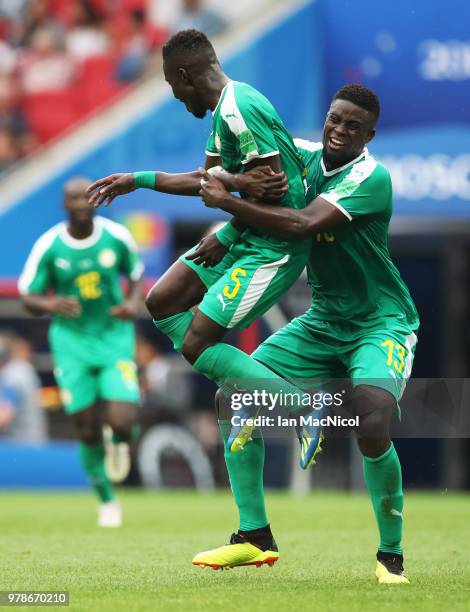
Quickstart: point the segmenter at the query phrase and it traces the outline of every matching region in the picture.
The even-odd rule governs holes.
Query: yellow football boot
[[[253,565],[259,567],[265,563],[272,567],[279,557],[277,546],[271,533],[267,532],[257,535],[255,531],[245,535],[238,533],[232,534],[229,544],[221,547],[199,553],[193,558],[192,563],[195,565],[211,567],[214,569],[228,569],[236,567],[247,566]],[[257,544],[247,541],[248,536],[251,540],[255,540]]]
[[[377,554],[377,562],[375,576],[376,579],[379,584],[408,584],[410,583],[404,574],[403,563],[403,556],[390,553],[384,553],[380,551]]]

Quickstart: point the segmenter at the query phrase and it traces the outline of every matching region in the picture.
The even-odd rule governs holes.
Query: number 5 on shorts
[[[238,277],[241,276],[245,277],[247,274],[246,270],[242,268],[237,268],[231,273],[231,278],[235,284],[231,290],[229,285],[225,285],[223,289],[223,294],[226,298],[231,299],[235,298],[239,291],[241,286],[241,282]]]

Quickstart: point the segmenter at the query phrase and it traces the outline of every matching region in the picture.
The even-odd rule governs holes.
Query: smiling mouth
[[[329,147],[334,150],[338,150],[344,147],[346,144],[345,142],[335,137],[329,137]]]

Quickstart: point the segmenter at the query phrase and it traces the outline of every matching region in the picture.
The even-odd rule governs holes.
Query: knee
[[[77,434],[79,439],[83,444],[92,445],[97,444],[101,442],[101,435],[99,430],[94,426],[90,424],[86,423],[76,423]]]
[[[109,425],[113,431],[117,436],[123,440],[130,440],[132,434],[132,430],[133,420],[130,415],[110,415],[107,420]]]
[[[386,452],[390,444],[389,420],[388,415],[383,413],[380,409],[376,409],[371,412],[359,418],[359,426],[357,430],[357,440],[359,448],[362,454],[368,457],[377,457]]]
[[[359,415],[359,425],[357,431],[358,438],[370,440],[380,438],[389,435],[389,419],[388,414],[384,414],[379,408],[375,408],[370,412],[364,415]]]
[[[150,289],[145,299],[145,303],[146,307],[153,319],[157,320],[164,318],[168,315],[164,312],[165,302],[163,292],[159,288],[158,283]]]

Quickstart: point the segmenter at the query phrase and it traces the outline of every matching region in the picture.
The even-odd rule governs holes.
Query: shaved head
[[[170,38],[163,47],[162,52],[164,62],[175,61],[179,62],[183,67],[195,64],[202,61],[209,64],[214,63],[219,63],[216,53],[211,43],[204,33],[194,29],[189,29],[180,31]]]
[[[182,102],[188,111],[198,118],[203,118],[208,110],[213,110],[220,96],[221,91],[228,79],[223,72],[213,46],[204,33],[193,29],[189,29],[178,32],[163,46],[163,69],[166,80],[172,88],[174,97]]]
[[[73,177],[68,180],[64,185],[64,193],[66,194],[70,192],[74,192],[84,190],[90,185],[91,181],[88,177],[83,177],[77,176],[79,177]]]

